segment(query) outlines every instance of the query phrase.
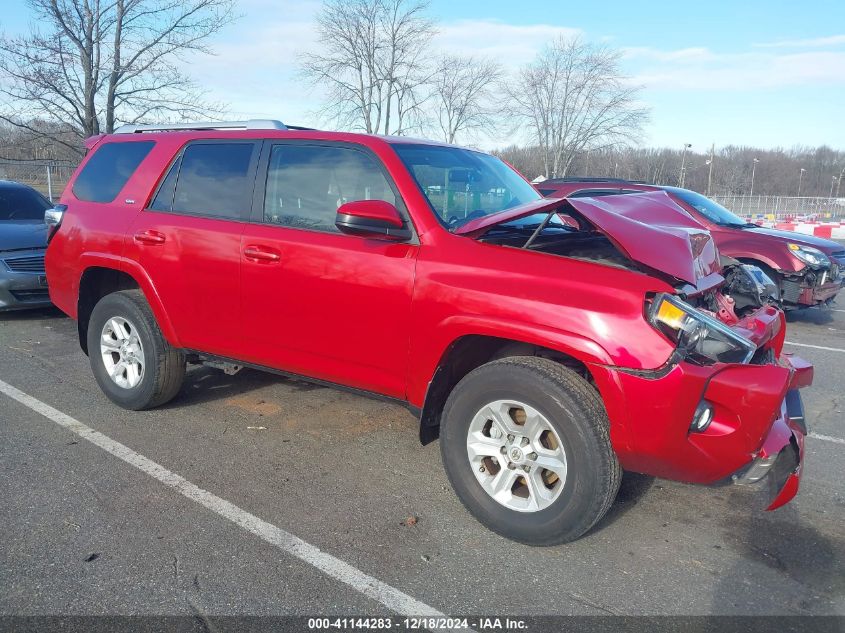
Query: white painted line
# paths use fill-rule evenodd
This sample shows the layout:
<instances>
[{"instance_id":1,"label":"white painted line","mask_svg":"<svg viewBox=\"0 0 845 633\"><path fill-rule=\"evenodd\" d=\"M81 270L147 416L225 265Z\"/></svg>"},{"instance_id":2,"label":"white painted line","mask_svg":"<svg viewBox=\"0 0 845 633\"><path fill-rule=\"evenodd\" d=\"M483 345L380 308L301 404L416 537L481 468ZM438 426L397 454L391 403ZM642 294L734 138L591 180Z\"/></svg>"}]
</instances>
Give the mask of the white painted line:
<instances>
[{"instance_id":1,"label":"white painted line","mask_svg":"<svg viewBox=\"0 0 845 633\"><path fill-rule=\"evenodd\" d=\"M845 445L845 439L838 438L830 436L812 433L810 433L809 437L821 440L839 444Z\"/></svg>"},{"instance_id":2,"label":"white painted line","mask_svg":"<svg viewBox=\"0 0 845 633\"><path fill-rule=\"evenodd\" d=\"M828 351L841 352L845 353L845 349L830 347L807 344L797 343L789 341L785 341L785 344L801 347L817 349L824 350Z\"/></svg>"},{"instance_id":3,"label":"white painted line","mask_svg":"<svg viewBox=\"0 0 845 633\"><path fill-rule=\"evenodd\" d=\"M841 309L831 309L831 311L841 313L845 313L845 310Z\"/></svg>"},{"instance_id":4,"label":"white painted line","mask_svg":"<svg viewBox=\"0 0 845 633\"><path fill-rule=\"evenodd\" d=\"M445 617L442 613L395 588L367 574L276 526L199 487L131 449L33 397L0 380L0 392L147 474L165 485L285 552L320 570L325 574L348 585L365 596L380 603L392 611L401 615Z\"/></svg>"}]
</instances>

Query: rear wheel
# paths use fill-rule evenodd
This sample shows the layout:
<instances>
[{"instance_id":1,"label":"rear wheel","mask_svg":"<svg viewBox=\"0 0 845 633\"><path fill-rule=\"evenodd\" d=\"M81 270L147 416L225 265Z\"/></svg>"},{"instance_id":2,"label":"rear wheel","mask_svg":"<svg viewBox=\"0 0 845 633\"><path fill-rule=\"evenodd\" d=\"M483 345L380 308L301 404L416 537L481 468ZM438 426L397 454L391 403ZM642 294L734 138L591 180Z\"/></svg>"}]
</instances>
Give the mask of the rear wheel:
<instances>
[{"instance_id":1,"label":"rear wheel","mask_svg":"<svg viewBox=\"0 0 845 633\"><path fill-rule=\"evenodd\" d=\"M126 290L107 295L96 304L89 320L87 337L90 362L95 377L101 389L114 402L125 409L140 410L162 405L172 399L180 390L185 374L185 356L181 351L170 346L164 338L142 293L138 290Z\"/></svg>"},{"instance_id":2,"label":"rear wheel","mask_svg":"<svg viewBox=\"0 0 845 633\"><path fill-rule=\"evenodd\" d=\"M507 538L534 545L552 545L574 540L591 528L609 509L619 488L621 470L610 443L608 421L601 401L595 390L575 372L551 360L533 357L512 357L486 364L465 376L451 393L444 409L441 432L441 450L446 471L458 496L471 513L484 525Z\"/></svg>"}]
</instances>

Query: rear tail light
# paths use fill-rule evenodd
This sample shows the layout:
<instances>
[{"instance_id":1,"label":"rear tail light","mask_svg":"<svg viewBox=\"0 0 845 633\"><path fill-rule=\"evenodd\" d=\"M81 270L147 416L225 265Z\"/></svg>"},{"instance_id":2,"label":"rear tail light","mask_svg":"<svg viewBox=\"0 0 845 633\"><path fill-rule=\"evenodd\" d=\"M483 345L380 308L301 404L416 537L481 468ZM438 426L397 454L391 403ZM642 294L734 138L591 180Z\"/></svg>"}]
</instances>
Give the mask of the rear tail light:
<instances>
[{"instance_id":1,"label":"rear tail light","mask_svg":"<svg viewBox=\"0 0 845 633\"><path fill-rule=\"evenodd\" d=\"M49 242L60 226L65 212L67 209L67 205L61 204L56 204L52 208L45 210L44 221L48 228L48 232L47 241Z\"/></svg>"}]
</instances>

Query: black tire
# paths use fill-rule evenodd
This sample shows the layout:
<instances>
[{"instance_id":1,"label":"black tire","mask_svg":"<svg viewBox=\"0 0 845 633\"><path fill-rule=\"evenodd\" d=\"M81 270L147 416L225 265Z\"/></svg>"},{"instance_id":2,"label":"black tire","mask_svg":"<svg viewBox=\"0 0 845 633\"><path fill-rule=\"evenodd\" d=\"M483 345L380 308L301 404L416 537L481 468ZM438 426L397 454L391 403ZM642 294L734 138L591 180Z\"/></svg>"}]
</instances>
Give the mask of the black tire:
<instances>
[{"instance_id":1,"label":"black tire","mask_svg":"<svg viewBox=\"0 0 845 633\"><path fill-rule=\"evenodd\" d=\"M472 371L461 380L451 393L444 408L440 437L442 457L447 474L461 502L482 524L504 537L530 545L547 546L568 542L579 538L598 522L612 505L620 485L622 471L610 442L608 418L598 393L577 373L551 360L535 357L511 357L488 363ZM485 405L496 400L514 399L535 408L544 415L561 438L566 454L568 471L561 492L550 506L536 512L521 512L502 505L487 493L476 478L467 455L467 434L473 417Z\"/></svg>"},{"instance_id":2,"label":"black tire","mask_svg":"<svg viewBox=\"0 0 845 633\"><path fill-rule=\"evenodd\" d=\"M130 410L142 410L162 405L174 398L181 388L185 373L186 361L184 353L167 343L141 290L126 290L106 295L96 304L90 316L87 335L89 358L94 375L101 389L115 404ZM129 388L119 386L109 376L100 351L100 339L105 323L115 317L122 317L134 325L144 351L145 363L141 380L136 386Z\"/></svg>"}]
</instances>

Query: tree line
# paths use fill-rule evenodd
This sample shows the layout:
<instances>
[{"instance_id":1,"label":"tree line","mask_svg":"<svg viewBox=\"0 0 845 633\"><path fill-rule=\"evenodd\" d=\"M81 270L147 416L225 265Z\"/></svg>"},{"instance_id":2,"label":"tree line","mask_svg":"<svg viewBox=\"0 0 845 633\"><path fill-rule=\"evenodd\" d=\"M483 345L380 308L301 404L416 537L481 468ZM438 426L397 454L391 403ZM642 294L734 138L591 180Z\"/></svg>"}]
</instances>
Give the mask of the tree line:
<instances>
[{"instance_id":1,"label":"tree line","mask_svg":"<svg viewBox=\"0 0 845 633\"><path fill-rule=\"evenodd\" d=\"M702 150L677 148L642 148L626 147L608 150L578 152L567 175L576 177L589 176L617 178L667 185L680 185L710 195L743 195L845 197L845 167L845 151L837 151L827 146L766 149L744 146L728 146ZM538 147L514 145L494 152L531 179L544 175L543 151Z\"/></svg>"}]
</instances>

